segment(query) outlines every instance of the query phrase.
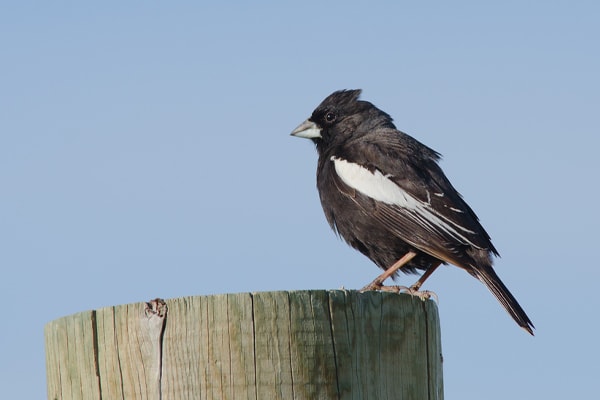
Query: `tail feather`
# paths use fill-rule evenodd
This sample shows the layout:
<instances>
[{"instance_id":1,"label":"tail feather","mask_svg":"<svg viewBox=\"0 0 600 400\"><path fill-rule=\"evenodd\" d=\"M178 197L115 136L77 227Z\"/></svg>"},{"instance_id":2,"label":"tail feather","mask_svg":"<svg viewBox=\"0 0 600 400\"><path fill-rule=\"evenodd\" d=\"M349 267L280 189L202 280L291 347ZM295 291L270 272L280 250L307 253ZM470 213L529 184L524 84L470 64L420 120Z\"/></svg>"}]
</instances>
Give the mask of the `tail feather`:
<instances>
[{"instance_id":1,"label":"tail feather","mask_svg":"<svg viewBox=\"0 0 600 400\"><path fill-rule=\"evenodd\" d=\"M473 274L487 287L515 321L522 328L532 335L534 335L533 330L535 327L525 312L514 297L500 279L491 266L483 267L479 266L473 269Z\"/></svg>"}]
</instances>

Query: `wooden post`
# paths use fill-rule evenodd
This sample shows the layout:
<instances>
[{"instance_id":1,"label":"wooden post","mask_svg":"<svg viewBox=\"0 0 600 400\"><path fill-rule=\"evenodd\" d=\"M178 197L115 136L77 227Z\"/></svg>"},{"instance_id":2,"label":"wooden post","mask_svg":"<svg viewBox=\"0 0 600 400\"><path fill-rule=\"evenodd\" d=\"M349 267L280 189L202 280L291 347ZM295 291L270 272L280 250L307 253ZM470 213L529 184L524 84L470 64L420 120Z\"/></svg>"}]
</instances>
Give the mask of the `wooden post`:
<instances>
[{"instance_id":1,"label":"wooden post","mask_svg":"<svg viewBox=\"0 0 600 400\"><path fill-rule=\"evenodd\" d=\"M381 292L331 291L304 291L249 293L188 297L117 306L75 314L47 323L45 330L48 398L53 400L82 399L251 399L256 400L287 399L443 399L440 329L436 303L408 295Z\"/></svg>"}]
</instances>

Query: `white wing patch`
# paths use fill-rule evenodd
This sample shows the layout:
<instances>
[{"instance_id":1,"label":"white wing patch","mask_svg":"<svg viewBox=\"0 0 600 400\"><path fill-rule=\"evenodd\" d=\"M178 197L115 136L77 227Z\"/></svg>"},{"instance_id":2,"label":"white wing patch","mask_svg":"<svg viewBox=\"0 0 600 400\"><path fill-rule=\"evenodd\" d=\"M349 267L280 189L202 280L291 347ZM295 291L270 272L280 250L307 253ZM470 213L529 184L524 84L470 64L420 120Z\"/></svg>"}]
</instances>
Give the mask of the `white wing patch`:
<instances>
[{"instance_id":1,"label":"white wing patch","mask_svg":"<svg viewBox=\"0 0 600 400\"><path fill-rule=\"evenodd\" d=\"M335 170L338 175L345 184L363 194L375 200L406 209L412 212L418 219L420 224L426 224L427 227L443 231L460 241L468 243L476 247L479 247L474 244L459 231L470 234L475 232L458 225L437 212L428 204L412 196L388 178L392 175L384 175L378 169L373 172L355 163L349 162L343 159L332 156L331 160L334 164ZM434 193L437 196L442 197L444 194ZM454 208L453 211L461 211Z\"/></svg>"}]
</instances>

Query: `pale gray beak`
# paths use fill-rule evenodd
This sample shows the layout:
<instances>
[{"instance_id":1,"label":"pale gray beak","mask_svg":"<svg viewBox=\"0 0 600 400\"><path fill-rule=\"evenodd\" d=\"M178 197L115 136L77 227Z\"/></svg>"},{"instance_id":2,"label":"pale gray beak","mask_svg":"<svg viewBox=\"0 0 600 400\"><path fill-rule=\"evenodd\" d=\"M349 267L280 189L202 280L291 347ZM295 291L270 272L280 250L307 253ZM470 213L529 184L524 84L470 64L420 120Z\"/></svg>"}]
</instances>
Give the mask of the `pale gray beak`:
<instances>
[{"instance_id":1,"label":"pale gray beak","mask_svg":"<svg viewBox=\"0 0 600 400\"><path fill-rule=\"evenodd\" d=\"M292 136L311 139L317 138L321 138L321 129L313 122L307 119L291 132Z\"/></svg>"}]
</instances>

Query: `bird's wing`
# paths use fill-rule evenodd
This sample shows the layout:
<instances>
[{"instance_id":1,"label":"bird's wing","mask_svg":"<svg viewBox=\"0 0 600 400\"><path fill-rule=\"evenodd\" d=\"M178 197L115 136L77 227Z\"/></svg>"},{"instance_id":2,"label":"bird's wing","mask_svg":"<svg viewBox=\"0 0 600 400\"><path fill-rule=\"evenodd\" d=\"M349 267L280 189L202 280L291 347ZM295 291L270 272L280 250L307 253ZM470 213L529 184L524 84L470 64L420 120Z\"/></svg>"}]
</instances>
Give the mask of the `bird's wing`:
<instances>
[{"instance_id":1,"label":"bird's wing","mask_svg":"<svg viewBox=\"0 0 600 400\"><path fill-rule=\"evenodd\" d=\"M330 161L334 163L334 169L338 188L385 226L395 235L422 251L444 261L457 265L465 265L465 248L485 249L497 255L488 235L479 222L477 216L452 186L437 163L440 155L409 136L395 130L386 129L347 143L338 155L331 156Z\"/></svg>"}]
</instances>

